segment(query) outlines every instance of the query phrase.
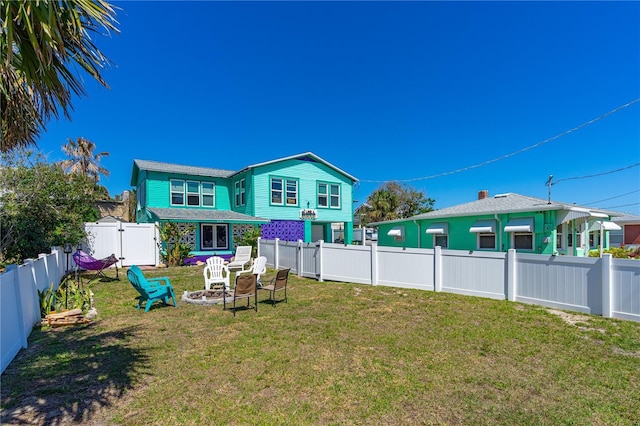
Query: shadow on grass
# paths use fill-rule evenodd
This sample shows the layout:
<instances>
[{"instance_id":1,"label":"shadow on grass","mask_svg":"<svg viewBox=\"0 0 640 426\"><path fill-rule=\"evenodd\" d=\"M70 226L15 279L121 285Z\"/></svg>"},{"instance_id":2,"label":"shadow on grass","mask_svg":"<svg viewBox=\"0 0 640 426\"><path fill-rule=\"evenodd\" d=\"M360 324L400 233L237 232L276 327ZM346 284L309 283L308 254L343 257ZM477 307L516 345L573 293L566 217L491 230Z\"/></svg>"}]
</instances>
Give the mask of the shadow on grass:
<instances>
[{"instance_id":1,"label":"shadow on grass","mask_svg":"<svg viewBox=\"0 0 640 426\"><path fill-rule=\"evenodd\" d=\"M130 339L137 339L138 327L127 327L117 331L95 333L94 323L87 326L61 329L34 329L29 341L29 348L22 351L2 375L2 386L0 392L2 424L53 424L88 423L100 409L110 406L133 386L135 378L144 373L148 365L148 357L139 349L130 344Z\"/></svg>"}]
</instances>

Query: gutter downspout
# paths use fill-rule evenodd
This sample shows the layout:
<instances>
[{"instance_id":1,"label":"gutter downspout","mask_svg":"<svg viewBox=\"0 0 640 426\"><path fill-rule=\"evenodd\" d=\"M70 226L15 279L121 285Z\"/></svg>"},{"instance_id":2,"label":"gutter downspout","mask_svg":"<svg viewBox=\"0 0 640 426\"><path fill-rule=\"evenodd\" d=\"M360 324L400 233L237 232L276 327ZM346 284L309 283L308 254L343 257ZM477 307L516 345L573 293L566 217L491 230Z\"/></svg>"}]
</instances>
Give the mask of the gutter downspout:
<instances>
[{"instance_id":1,"label":"gutter downspout","mask_svg":"<svg viewBox=\"0 0 640 426\"><path fill-rule=\"evenodd\" d=\"M504 249L503 245L502 244L502 234L503 236L502 222L499 218L496 212L494 215L495 220L497 221L499 225L497 229L498 232L497 233L499 237L498 245L499 249L499 251L503 251Z\"/></svg>"},{"instance_id":2,"label":"gutter downspout","mask_svg":"<svg viewBox=\"0 0 640 426\"><path fill-rule=\"evenodd\" d=\"M417 237L418 247L416 248L421 248L421 238L420 229L420 225L417 221L417 220L412 221L416 224L418 231L418 239Z\"/></svg>"}]
</instances>

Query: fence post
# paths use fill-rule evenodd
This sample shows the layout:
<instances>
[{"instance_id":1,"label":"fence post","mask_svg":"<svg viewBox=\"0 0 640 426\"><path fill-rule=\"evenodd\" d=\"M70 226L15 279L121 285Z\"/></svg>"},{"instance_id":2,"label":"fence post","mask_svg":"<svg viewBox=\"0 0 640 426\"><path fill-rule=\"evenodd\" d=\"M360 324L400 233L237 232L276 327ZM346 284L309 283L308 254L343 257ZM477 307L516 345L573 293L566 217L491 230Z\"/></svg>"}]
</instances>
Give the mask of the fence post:
<instances>
[{"instance_id":1,"label":"fence post","mask_svg":"<svg viewBox=\"0 0 640 426\"><path fill-rule=\"evenodd\" d=\"M506 296L507 300L512 301L516 300L517 285L516 264L516 249L509 249L507 253L507 287Z\"/></svg>"},{"instance_id":2,"label":"fence post","mask_svg":"<svg viewBox=\"0 0 640 426\"><path fill-rule=\"evenodd\" d=\"M434 291L441 292L442 290L442 255L440 246L435 246L434 249Z\"/></svg>"},{"instance_id":3,"label":"fence post","mask_svg":"<svg viewBox=\"0 0 640 426\"><path fill-rule=\"evenodd\" d=\"M378 281L378 247L377 242L372 241L370 246L371 252L371 285L377 285Z\"/></svg>"},{"instance_id":4,"label":"fence post","mask_svg":"<svg viewBox=\"0 0 640 426\"><path fill-rule=\"evenodd\" d=\"M261 241L261 237L258 237L257 240L257 257L260 257L261 255L261 250L260 245Z\"/></svg>"},{"instance_id":5,"label":"fence post","mask_svg":"<svg viewBox=\"0 0 640 426\"><path fill-rule=\"evenodd\" d=\"M612 262L612 255L608 253L603 254L601 259L602 275L602 316L610 318L612 317L612 299L613 291L612 287L613 281L611 276Z\"/></svg>"},{"instance_id":6,"label":"fence post","mask_svg":"<svg viewBox=\"0 0 640 426\"><path fill-rule=\"evenodd\" d=\"M297 275L300 277L304 276L303 275L302 271L303 259L303 252L302 245L303 247L303 242L302 240L298 240L298 244L297 251L298 249L297 264Z\"/></svg>"},{"instance_id":7,"label":"fence post","mask_svg":"<svg viewBox=\"0 0 640 426\"><path fill-rule=\"evenodd\" d=\"M316 275L319 282L323 282L323 272L322 259L322 255L324 240L319 240L316 245L317 249L316 269Z\"/></svg>"},{"instance_id":8,"label":"fence post","mask_svg":"<svg viewBox=\"0 0 640 426\"><path fill-rule=\"evenodd\" d=\"M274 269L276 269L277 270L279 266L279 238L275 238L274 243Z\"/></svg>"}]
</instances>

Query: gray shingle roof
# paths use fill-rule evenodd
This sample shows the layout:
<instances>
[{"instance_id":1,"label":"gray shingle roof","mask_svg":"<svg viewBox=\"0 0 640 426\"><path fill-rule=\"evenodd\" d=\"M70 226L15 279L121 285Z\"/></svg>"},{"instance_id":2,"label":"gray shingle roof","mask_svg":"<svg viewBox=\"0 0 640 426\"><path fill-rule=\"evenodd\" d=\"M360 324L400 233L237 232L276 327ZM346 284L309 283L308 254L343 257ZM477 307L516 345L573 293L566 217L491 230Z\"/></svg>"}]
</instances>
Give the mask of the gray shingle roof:
<instances>
[{"instance_id":1,"label":"gray shingle roof","mask_svg":"<svg viewBox=\"0 0 640 426\"><path fill-rule=\"evenodd\" d=\"M411 220L432 219L451 217L483 215L488 214L498 214L547 210L567 210L572 208L581 207L568 203L563 203L552 201L550 204L547 200L513 193L505 193L474 201L445 208L399 220L388 222L394 222ZM604 210L592 208L582 207L590 211L606 213ZM371 225L377 225L384 222L371 223Z\"/></svg>"},{"instance_id":2,"label":"gray shingle roof","mask_svg":"<svg viewBox=\"0 0 640 426\"><path fill-rule=\"evenodd\" d=\"M221 177L225 178L231 176L235 171L203 167L199 167L152 161L135 159L134 164L141 170L155 171L180 174L185 174L212 177Z\"/></svg>"},{"instance_id":3,"label":"gray shingle roof","mask_svg":"<svg viewBox=\"0 0 640 426\"><path fill-rule=\"evenodd\" d=\"M167 220L205 221L224 223L234 222L241 223L257 223L255 222L265 223L269 222L269 219L251 216L236 212L227 210L213 210L197 209L175 208L149 208L148 210L154 214L160 219Z\"/></svg>"}]
</instances>

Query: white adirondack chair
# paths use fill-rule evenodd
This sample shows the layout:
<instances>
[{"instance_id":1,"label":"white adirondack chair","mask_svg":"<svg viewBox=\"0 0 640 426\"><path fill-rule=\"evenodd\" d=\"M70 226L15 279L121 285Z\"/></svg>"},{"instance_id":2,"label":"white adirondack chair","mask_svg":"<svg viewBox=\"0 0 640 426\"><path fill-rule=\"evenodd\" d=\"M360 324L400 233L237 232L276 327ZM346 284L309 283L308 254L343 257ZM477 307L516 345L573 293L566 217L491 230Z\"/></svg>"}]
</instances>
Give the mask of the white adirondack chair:
<instances>
[{"instance_id":1,"label":"white adirondack chair","mask_svg":"<svg viewBox=\"0 0 640 426\"><path fill-rule=\"evenodd\" d=\"M247 270L237 272L237 275L250 273L257 276L257 282L260 287L261 283L261 276L266 273L266 268L267 258L264 256L260 256L255 259L253 263L251 268Z\"/></svg>"},{"instance_id":2,"label":"white adirondack chair","mask_svg":"<svg viewBox=\"0 0 640 426\"><path fill-rule=\"evenodd\" d=\"M210 290L212 285L223 285L225 290L230 290L230 279L229 277L230 273L228 267L224 264L225 260L221 257L213 256L206 259L206 265L203 272L206 290Z\"/></svg>"},{"instance_id":3,"label":"white adirondack chair","mask_svg":"<svg viewBox=\"0 0 640 426\"><path fill-rule=\"evenodd\" d=\"M245 271L245 267L251 260L252 246L237 246L235 256L231 262L229 262L227 266L229 270L235 270L240 269L241 271Z\"/></svg>"}]
</instances>

